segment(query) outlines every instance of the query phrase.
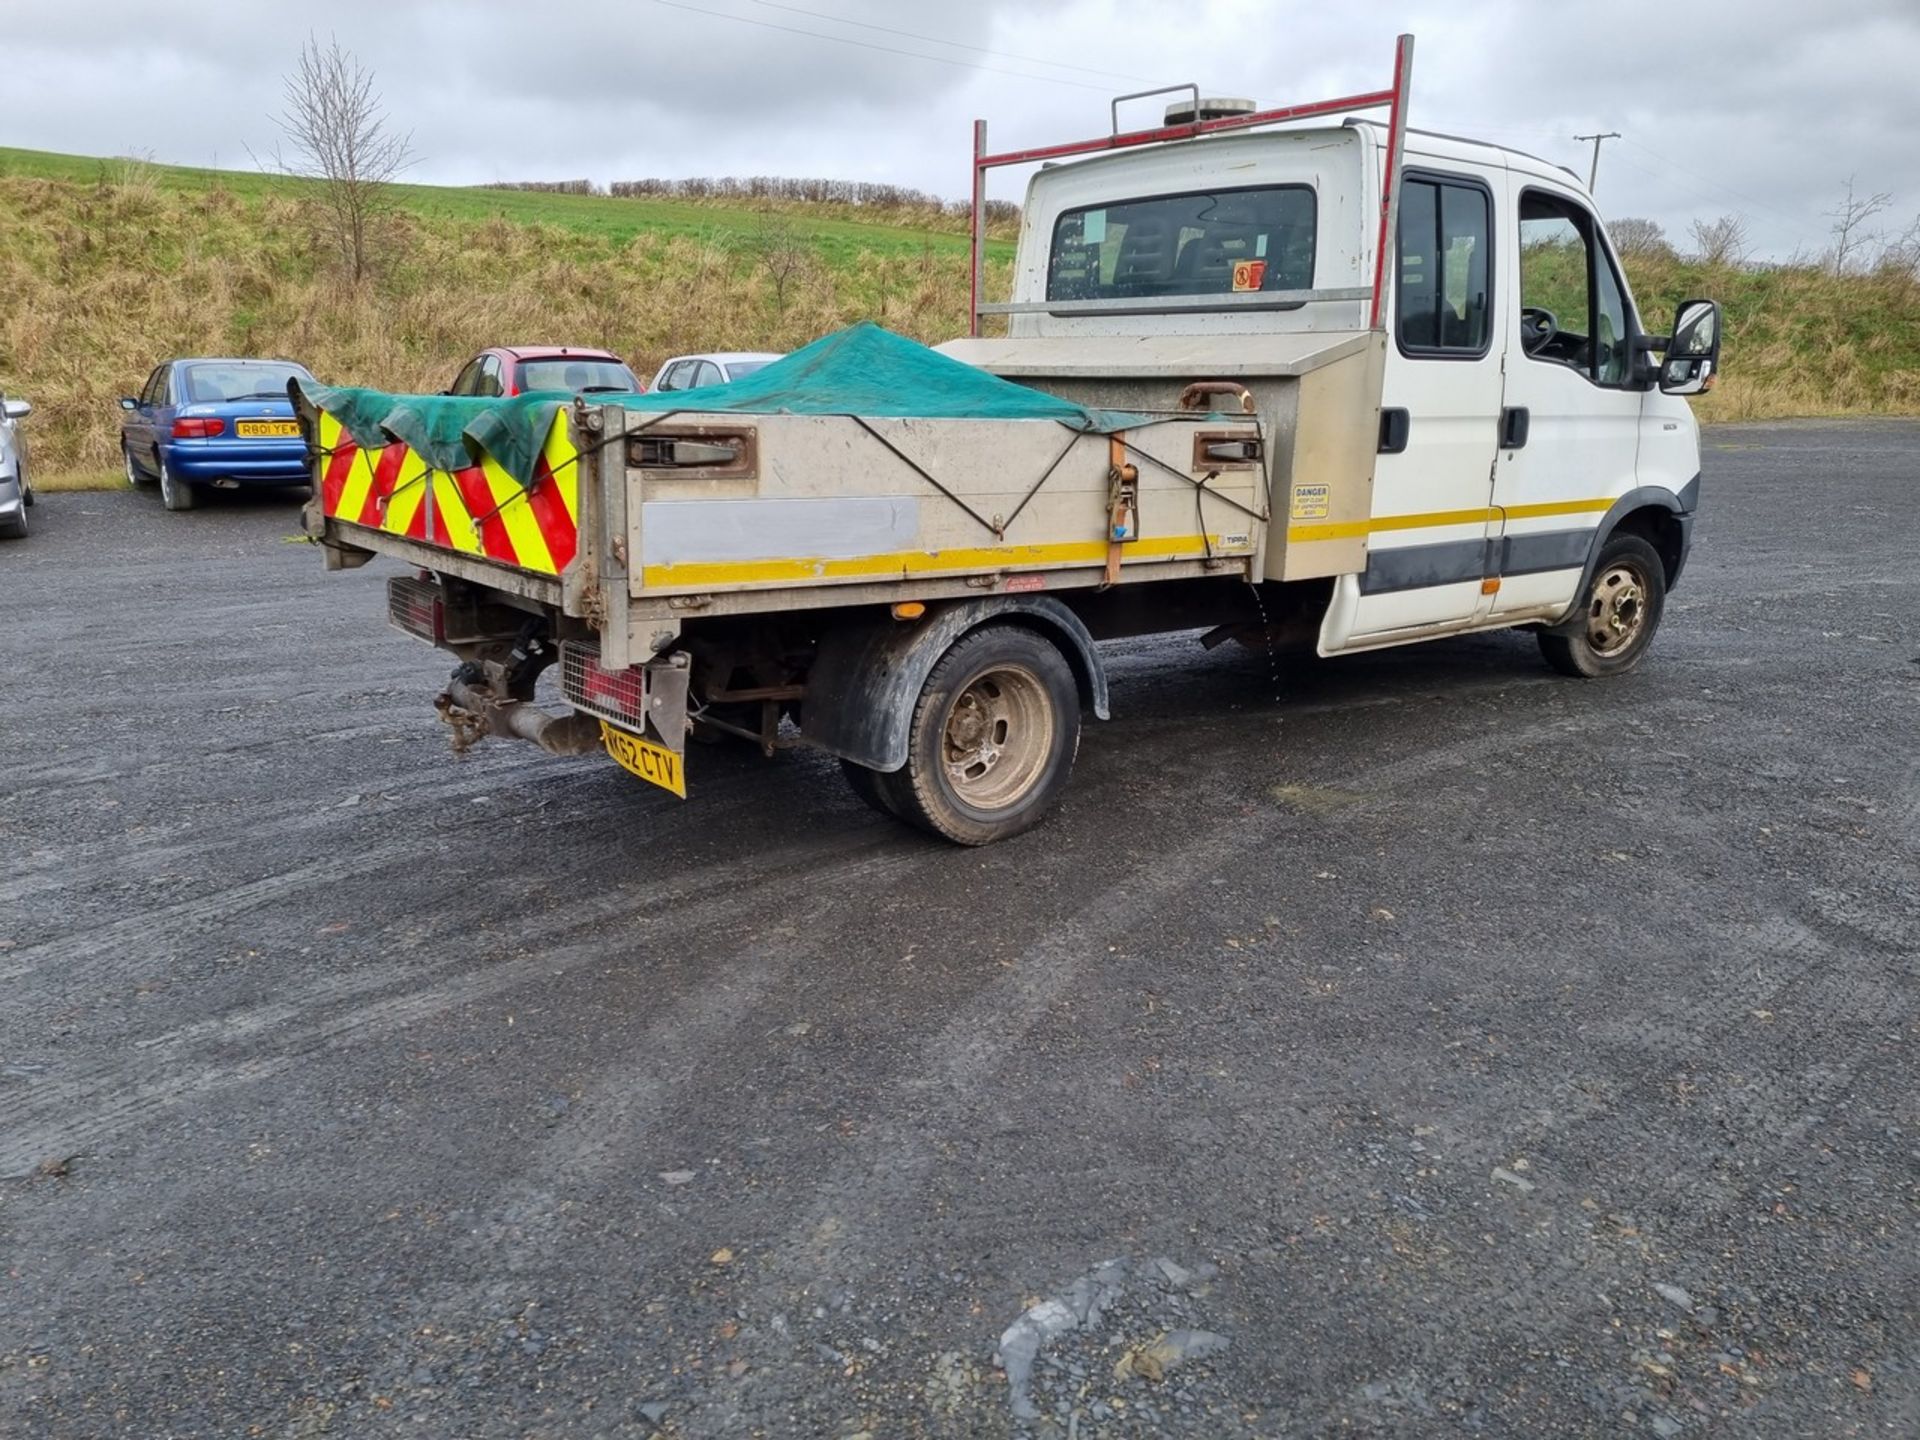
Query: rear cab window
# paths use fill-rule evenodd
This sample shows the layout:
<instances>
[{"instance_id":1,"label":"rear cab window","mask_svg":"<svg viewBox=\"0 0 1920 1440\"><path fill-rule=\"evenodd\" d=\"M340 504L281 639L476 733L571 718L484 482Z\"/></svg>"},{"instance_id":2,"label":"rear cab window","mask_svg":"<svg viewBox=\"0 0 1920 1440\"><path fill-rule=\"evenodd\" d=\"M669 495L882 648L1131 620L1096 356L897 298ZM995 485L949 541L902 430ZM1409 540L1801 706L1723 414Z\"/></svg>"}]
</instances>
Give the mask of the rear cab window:
<instances>
[{"instance_id":1,"label":"rear cab window","mask_svg":"<svg viewBox=\"0 0 1920 1440\"><path fill-rule=\"evenodd\" d=\"M1056 218L1049 260L1046 299L1067 301L1288 291L1313 288L1318 203L1310 185L1288 185L1195 191L1068 209Z\"/></svg>"}]
</instances>

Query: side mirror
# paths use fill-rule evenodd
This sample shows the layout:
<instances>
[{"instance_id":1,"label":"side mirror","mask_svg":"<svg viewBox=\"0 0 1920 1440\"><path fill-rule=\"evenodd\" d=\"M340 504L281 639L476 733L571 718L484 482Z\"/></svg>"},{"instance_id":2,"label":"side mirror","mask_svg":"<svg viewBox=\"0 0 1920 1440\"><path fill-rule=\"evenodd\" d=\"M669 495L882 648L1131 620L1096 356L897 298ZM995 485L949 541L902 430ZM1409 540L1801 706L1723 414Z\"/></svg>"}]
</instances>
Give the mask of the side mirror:
<instances>
[{"instance_id":1,"label":"side mirror","mask_svg":"<svg viewBox=\"0 0 1920 1440\"><path fill-rule=\"evenodd\" d=\"M1699 394L1711 388L1718 366L1721 336L1721 310L1716 301L1689 298L1678 305L1672 334L1667 343L1659 374L1658 387L1664 393L1680 395Z\"/></svg>"},{"instance_id":2,"label":"side mirror","mask_svg":"<svg viewBox=\"0 0 1920 1440\"><path fill-rule=\"evenodd\" d=\"M33 407L31 403L23 399L9 399L4 401L4 417L9 420L18 420L23 419L32 413Z\"/></svg>"},{"instance_id":3,"label":"side mirror","mask_svg":"<svg viewBox=\"0 0 1920 1440\"><path fill-rule=\"evenodd\" d=\"M118 404L123 411L135 411L138 407L138 401L131 397L124 397L119 397Z\"/></svg>"}]
</instances>

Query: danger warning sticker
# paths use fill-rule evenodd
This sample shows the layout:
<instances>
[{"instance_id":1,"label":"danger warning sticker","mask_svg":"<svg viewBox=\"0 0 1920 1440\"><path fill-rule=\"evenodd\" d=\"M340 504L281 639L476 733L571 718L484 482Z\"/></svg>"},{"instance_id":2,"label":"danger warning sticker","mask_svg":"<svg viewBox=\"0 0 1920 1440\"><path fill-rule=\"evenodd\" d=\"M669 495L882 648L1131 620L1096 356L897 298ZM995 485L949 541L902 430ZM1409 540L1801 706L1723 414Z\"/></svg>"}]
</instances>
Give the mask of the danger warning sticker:
<instances>
[{"instance_id":1,"label":"danger warning sticker","mask_svg":"<svg viewBox=\"0 0 1920 1440\"><path fill-rule=\"evenodd\" d=\"M1293 490L1290 513L1291 519L1319 519L1328 517L1330 504L1330 486L1326 484L1297 484Z\"/></svg>"},{"instance_id":2,"label":"danger warning sticker","mask_svg":"<svg viewBox=\"0 0 1920 1440\"><path fill-rule=\"evenodd\" d=\"M1263 258L1234 261L1232 272L1232 288L1234 292L1247 292L1260 290L1263 284L1266 262Z\"/></svg>"}]
</instances>

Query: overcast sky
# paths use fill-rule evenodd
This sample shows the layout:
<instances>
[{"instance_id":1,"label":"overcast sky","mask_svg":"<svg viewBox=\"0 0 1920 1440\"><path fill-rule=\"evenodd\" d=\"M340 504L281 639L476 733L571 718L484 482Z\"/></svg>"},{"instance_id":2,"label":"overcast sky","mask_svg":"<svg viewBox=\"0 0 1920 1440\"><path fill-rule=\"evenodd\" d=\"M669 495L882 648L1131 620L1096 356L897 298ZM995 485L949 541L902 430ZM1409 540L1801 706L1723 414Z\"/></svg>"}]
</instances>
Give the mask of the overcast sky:
<instances>
[{"instance_id":1,"label":"overcast sky","mask_svg":"<svg viewBox=\"0 0 1920 1440\"><path fill-rule=\"evenodd\" d=\"M321 7L213 0L157 8L148 0L0 0L0 143L84 154L150 153L159 161L244 168L274 143L279 82L311 23L375 68L396 124L413 132L419 181L455 183L505 179L761 173L883 180L963 196L972 118L987 117L996 149L1104 132L1112 93L1187 80L1270 104L1376 88L1387 81L1394 33L1417 34L1413 124L1498 141L1586 171L1588 149L1573 134L1619 129L1602 153L1598 193L1606 214L1652 216L1679 239L1693 217L1741 213L1762 256L1821 249L1845 178L1895 197L1884 226L1899 231L1920 212L1920 0L1744 0L1734 3L1616 0L1613 4L1218 0L622 0L583 5L486 0L333 0ZM1017 199L1024 176L1005 171L994 191ZM1142 124L1158 112L1145 101L1127 113Z\"/></svg>"}]
</instances>

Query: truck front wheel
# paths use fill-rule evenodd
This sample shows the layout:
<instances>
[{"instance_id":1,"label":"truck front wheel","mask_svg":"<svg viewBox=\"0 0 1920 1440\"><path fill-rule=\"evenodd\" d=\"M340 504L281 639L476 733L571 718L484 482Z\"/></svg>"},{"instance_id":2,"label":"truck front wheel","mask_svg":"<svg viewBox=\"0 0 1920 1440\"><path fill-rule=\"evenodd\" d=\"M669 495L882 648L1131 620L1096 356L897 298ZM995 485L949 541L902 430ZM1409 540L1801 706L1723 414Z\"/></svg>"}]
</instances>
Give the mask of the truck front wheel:
<instances>
[{"instance_id":1,"label":"truck front wheel","mask_svg":"<svg viewBox=\"0 0 1920 1440\"><path fill-rule=\"evenodd\" d=\"M1074 674L1059 649L1035 631L1011 625L990 625L962 637L936 664L920 692L910 726L907 764L901 770L878 777L895 814L956 843L979 846L1015 835L1039 823L1057 803L1070 776L1080 734L1080 697Z\"/></svg>"},{"instance_id":2,"label":"truck front wheel","mask_svg":"<svg viewBox=\"0 0 1920 1440\"><path fill-rule=\"evenodd\" d=\"M1539 641L1544 658L1558 671L1579 678L1594 678L1621 673L1633 667L1644 654L1663 615L1665 598L1665 568L1657 551L1643 538L1631 533L1612 536L1598 555L1578 618L1562 632L1541 632Z\"/></svg>"}]
</instances>

